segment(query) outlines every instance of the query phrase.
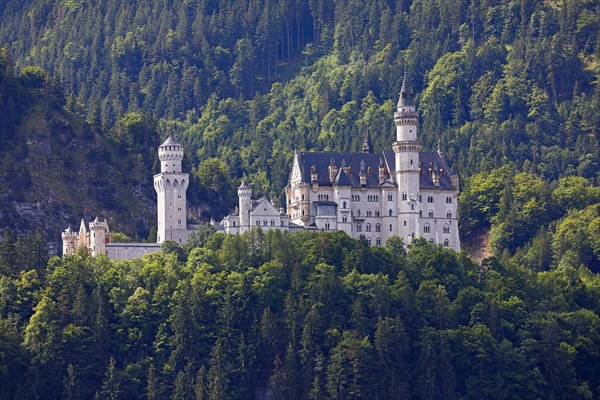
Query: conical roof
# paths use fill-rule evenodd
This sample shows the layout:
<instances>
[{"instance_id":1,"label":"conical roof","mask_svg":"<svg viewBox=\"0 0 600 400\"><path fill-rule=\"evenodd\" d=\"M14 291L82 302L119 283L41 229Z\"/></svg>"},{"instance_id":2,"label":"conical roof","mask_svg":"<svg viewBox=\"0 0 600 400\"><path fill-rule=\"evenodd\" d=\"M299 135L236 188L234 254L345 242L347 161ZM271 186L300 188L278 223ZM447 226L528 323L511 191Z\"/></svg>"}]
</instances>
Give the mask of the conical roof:
<instances>
[{"instance_id":1,"label":"conical roof","mask_svg":"<svg viewBox=\"0 0 600 400\"><path fill-rule=\"evenodd\" d=\"M179 144L172 136L168 136L168 138L162 143L160 147L167 146L171 146L176 145L180 146L180 142Z\"/></svg>"},{"instance_id":2,"label":"conical roof","mask_svg":"<svg viewBox=\"0 0 600 400\"><path fill-rule=\"evenodd\" d=\"M405 72L399 99L397 107L415 106L413 89L407 79L406 73Z\"/></svg>"}]
</instances>

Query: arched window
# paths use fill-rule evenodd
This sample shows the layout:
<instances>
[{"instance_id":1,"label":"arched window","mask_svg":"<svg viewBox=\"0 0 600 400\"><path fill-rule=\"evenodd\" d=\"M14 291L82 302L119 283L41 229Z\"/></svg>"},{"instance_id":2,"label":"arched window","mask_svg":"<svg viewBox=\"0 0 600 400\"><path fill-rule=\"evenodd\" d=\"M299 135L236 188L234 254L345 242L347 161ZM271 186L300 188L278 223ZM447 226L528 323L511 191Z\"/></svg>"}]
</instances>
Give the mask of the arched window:
<instances>
[{"instance_id":1,"label":"arched window","mask_svg":"<svg viewBox=\"0 0 600 400\"><path fill-rule=\"evenodd\" d=\"M376 238L376 245L380 246L381 244L381 238L377 237L379 238Z\"/></svg>"},{"instance_id":2,"label":"arched window","mask_svg":"<svg viewBox=\"0 0 600 400\"><path fill-rule=\"evenodd\" d=\"M444 247L449 247L449 239L445 239L444 242Z\"/></svg>"},{"instance_id":3,"label":"arched window","mask_svg":"<svg viewBox=\"0 0 600 400\"><path fill-rule=\"evenodd\" d=\"M393 212L392 209L389 209L389 216L391 217Z\"/></svg>"},{"instance_id":4,"label":"arched window","mask_svg":"<svg viewBox=\"0 0 600 400\"><path fill-rule=\"evenodd\" d=\"M447 218L450 219L452 218L452 214L449 210L447 213Z\"/></svg>"},{"instance_id":5,"label":"arched window","mask_svg":"<svg viewBox=\"0 0 600 400\"><path fill-rule=\"evenodd\" d=\"M366 226L366 230L367 232L371 232L371 224L367 224Z\"/></svg>"},{"instance_id":6,"label":"arched window","mask_svg":"<svg viewBox=\"0 0 600 400\"><path fill-rule=\"evenodd\" d=\"M434 215L433 211L429 211L428 216L430 217L428 218L433 218L434 216Z\"/></svg>"},{"instance_id":7,"label":"arched window","mask_svg":"<svg viewBox=\"0 0 600 400\"><path fill-rule=\"evenodd\" d=\"M375 228L376 230L376 232L381 232L381 224L377 223L379 224L376 224Z\"/></svg>"},{"instance_id":8,"label":"arched window","mask_svg":"<svg viewBox=\"0 0 600 400\"><path fill-rule=\"evenodd\" d=\"M341 208L345 208L343 209L347 208L347 203L345 200L343 203L343 207Z\"/></svg>"},{"instance_id":9,"label":"arched window","mask_svg":"<svg viewBox=\"0 0 600 400\"><path fill-rule=\"evenodd\" d=\"M451 204L452 202L452 197L448 196L446 199L446 203Z\"/></svg>"},{"instance_id":10,"label":"arched window","mask_svg":"<svg viewBox=\"0 0 600 400\"><path fill-rule=\"evenodd\" d=\"M392 201L393 200L393 196L390 192L388 195L388 201Z\"/></svg>"},{"instance_id":11,"label":"arched window","mask_svg":"<svg viewBox=\"0 0 600 400\"><path fill-rule=\"evenodd\" d=\"M427 225L424 225L423 229L424 233L430 233L430 225L426 224Z\"/></svg>"},{"instance_id":12,"label":"arched window","mask_svg":"<svg viewBox=\"0 0 600 400\"><path fill-rule=\"evenodd\" d=\"M402 193L402 200L407 200L407 193Z\"/></svg>"}]
</instances>

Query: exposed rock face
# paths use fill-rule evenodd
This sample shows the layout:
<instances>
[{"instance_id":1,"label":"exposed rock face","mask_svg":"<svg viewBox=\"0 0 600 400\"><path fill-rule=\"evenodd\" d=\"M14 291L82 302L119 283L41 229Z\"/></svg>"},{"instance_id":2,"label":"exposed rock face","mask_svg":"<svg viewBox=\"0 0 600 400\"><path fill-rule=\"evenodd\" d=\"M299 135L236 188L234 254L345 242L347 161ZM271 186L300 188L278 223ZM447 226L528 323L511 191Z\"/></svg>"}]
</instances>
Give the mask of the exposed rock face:
<instances>
[{"instance_id":1,"label":"exposed rock face","mask_svg":"<svg viewBox=\"0 0 600 400\"><path fill-rule=\"evenodd\" d=\"M60 233L68 225L84 217L91 221L98 214L109 220L113 229L130 235L143 234L156 224L156 201L151 179L154 148L149 148L143 156L125 153L113 140L101 135L77 116L61 109L49 110L41 105L42 100L37 100L21 118L15 132L2 136L6 138L0 147L0 228L9 227L15 234L40 227L43 231L51 252L56 253L60 247Z\"/></svg>"}]
</instances>

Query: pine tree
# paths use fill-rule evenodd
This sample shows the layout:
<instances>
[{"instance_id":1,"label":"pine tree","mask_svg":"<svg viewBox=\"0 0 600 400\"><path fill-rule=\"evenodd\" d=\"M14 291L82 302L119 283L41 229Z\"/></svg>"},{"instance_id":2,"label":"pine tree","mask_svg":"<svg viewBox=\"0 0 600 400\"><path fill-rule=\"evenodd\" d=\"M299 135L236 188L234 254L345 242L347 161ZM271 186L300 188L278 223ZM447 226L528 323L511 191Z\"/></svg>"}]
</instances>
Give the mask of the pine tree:
<instances>
[{"instance_id":1,"label":"pine tree","mask_svg":"<svg viewBox=\"0 0 600 400\"><path fill-rule=\"evenodd\" d=\"M120 384L118 374L116 367L116 363L115 359L111 355L108 366L105 373L105 377L102 384L102 389L100 393L101 399L106 400L116 400L119 398L120 388Z\"/></svg>"}]
</instances>

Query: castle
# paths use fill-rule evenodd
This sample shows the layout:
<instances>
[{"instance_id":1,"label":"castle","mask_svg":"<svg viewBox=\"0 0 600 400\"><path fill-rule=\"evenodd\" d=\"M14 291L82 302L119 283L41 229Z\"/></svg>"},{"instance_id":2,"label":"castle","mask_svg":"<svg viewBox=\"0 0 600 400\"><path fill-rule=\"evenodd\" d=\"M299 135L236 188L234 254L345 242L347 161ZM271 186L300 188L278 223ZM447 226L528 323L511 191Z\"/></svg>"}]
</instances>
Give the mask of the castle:
<instances>
[{"instance_id":1,"label":"castle","mask_svg":"<svg viewBox=\"0 0 600 400\"><path fill-rule=\"evenodd\" d=\"M227 215L215 227L229 234L240 234L252 228L290 230L303 229L340 230L355 238L364 236L370 245L383 245L391 236L399 236L407 244L419 237L460 252L457 207L459 188L458 175L451 171L440 149L435 152L422 152L418 138L419 118L412 89L405 76L396 109L393 116L396 129L396 138L391 149L374 154L370 134L366 136L360 153L312 152L295 152L286 193L286 211L264 198L253 202L251 188L243 181L238 189L238 206L233 214ZM78 235L69 228L62 233L64 255L73 253L80 247L85 247L92 255L105 254L114 259L135 258L160 249L160 243L168 240L183 244L192 230L187 224L186 192L189 184L189 174L182 172L183 146L171 137L157 148L162 171L154 176L154 185L157 195L157 244L137 243L111 243L108 224L97 219L87 229L83 220Z\"/></svg>"},{"instance_id":2,"label":"castle","mask_svg":"<svg viewBox=\"0 0 600 400\"><path fill-rule=\"evenodd\" d=\"M240 233L254 226L270 229L299 229L340 230L355 238L364 236L369 244L382 245L391 236L399 236L407 244L417 237L460 251L458 227L457 202L459 191L459 176L451 171L439 148L436 152L422 152L418 138L419 116L416 110L413 90L405 76L396 109L393 116L396 129L396 140L392 144L392 149L374 154L370 134L364 139L361 153L311 152L295 152L286 193L287 213L279 212L264 198L252 206L250 201L251 191L244 182L238 189L239 204L238 212L224 218L222 225L227 233Z\"/></svg>"},{"instance_id":3,"label":"castle","mask_svg":"<svg viewBox=\"0 0 600 400\"><path fill-rule=\"evenodd\" d=\"M157 243L112 243L107 221L100 222L97 217L90 225L88 229L84 220L81 221L79 233L73 232L70 226L62 233L63 249L63 254L74 254L79 248L83 248L92 256L104 254L113 259L125 259L138 258L150 253L160 250L160 244L168 239L181 244L186 243L190 230L187 224L186 190L189 184L189 174L182 172L183 146L176 141L172 137L168 137L158 148L158 154L161 165L161 171L154 176L154 185L157 196L157 210L158 214Z\"/></svg>"}]
</instances>

